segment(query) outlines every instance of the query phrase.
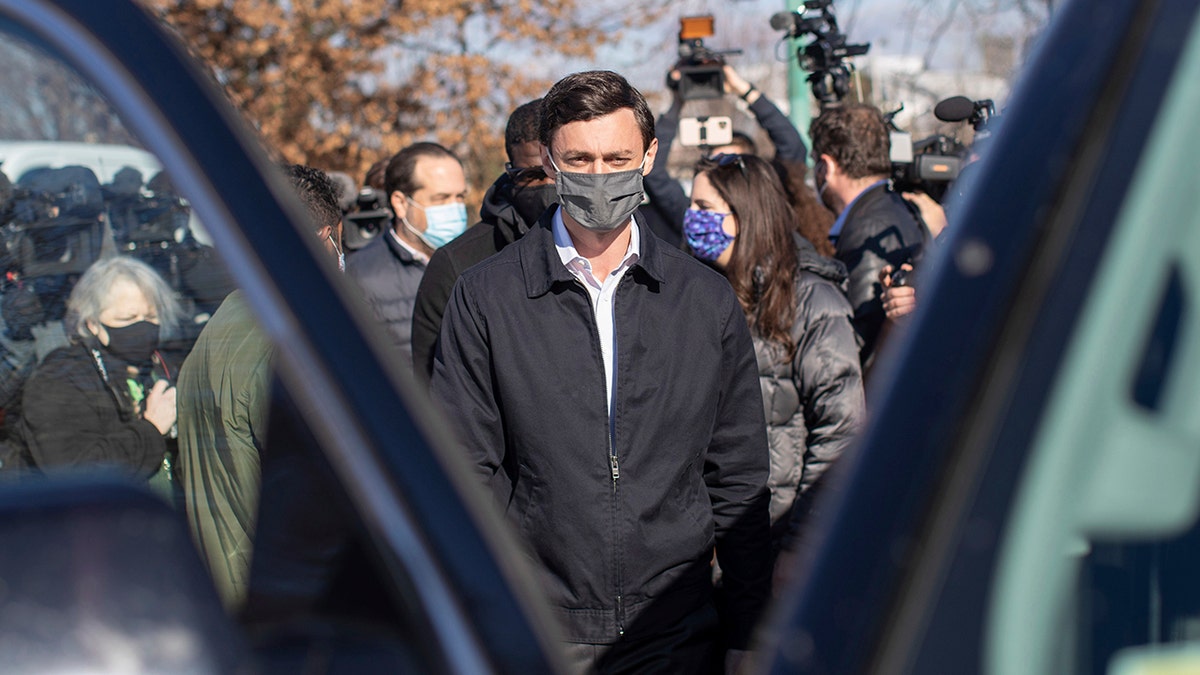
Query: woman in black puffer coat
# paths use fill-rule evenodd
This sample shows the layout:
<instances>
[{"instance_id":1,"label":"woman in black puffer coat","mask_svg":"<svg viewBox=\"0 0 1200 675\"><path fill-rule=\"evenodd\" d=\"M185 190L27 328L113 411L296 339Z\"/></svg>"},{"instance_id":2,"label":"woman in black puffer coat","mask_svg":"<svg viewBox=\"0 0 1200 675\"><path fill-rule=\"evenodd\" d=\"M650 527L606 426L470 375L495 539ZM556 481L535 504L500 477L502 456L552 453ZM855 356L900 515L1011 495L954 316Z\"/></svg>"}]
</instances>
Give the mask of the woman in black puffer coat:
<instances>
[{"instance_id":1,"label":"woman in black puffer coat","mask_svg":"<svg viewBox=\"0 0 1200 675\"><path fill-rule=\"evenodd\" d=\"M821 256L797 231L795 216L777 176L766 161L751 155L720 155L700 161L692 188L692 207L685 216L685 235L693 255L716 266L730 280L753 332L767 423L771 457L770 476L773 551L779 551L792 519L801 523L811 507L813 493L830 466L854 438L865 418L859 345L851 324L852 309L845 295L846 272L841 263Z\"/></svg>"}]
</instances>

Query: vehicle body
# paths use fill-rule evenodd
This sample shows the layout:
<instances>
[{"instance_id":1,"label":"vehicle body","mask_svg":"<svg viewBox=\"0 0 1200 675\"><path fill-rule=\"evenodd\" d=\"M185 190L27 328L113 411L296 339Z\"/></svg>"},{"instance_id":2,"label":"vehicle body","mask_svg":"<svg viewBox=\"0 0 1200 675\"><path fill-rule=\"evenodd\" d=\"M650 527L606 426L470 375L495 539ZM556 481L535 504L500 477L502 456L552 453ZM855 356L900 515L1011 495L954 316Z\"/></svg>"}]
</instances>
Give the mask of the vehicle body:
<instances>
[{"instance_id":1,"label":"vehicle body","mask_svg":"<svg viewBox=\"0 0 1200 675\"><path fill-rule=\"evenodd\" d=\"M58 168L68 166L85 166L94 172L101 184L111 183L119 170L126 167L134 168L148 180L161 170L161 166L153 154L139 148L120 144L48 141L0 141L0 168L11 181L16 182L29 171L42 168Z\"/></svg>"},{"instance_id":2,"label":"vehicle body","mask_svg":"<svg viewBox=\"0 0 1200 675\"><path fill-rule=\"evenodd\" d=\"M1200 582L1196 575L1200 506L1200 399L1200 285L1200 129L1194 118L1200 99L1200 4L1194 0L1056 2L1054 21L1023 71L986 157L969 171L975 176L938 249L917 274L918 308L911 324L894 335L870 382L871 423L820 506L821 527L802 581L775 610L764 648L772 673L986 673L990 674L1196 672Z\"/></svg>"},{"instance_id":3,"label":"vehicle body","mask_svg":"<svg viewBox=\"0 0 1200 675\"><path fill-rule=\"evenodd\" d=\"M912 325L893 338L872 376L873 423L828 490L794 588L784 589L766 627L758 659L773 672L1123 673L1188 657L1197 628L1195 523L1200 503L1200 386L1200 201L1200 124L1199 0L1083 0L1063 5L1026 74L945 242L916 278L921 305ZM335 480L367 563L353 569L386 611L350 627L330 615L260 633L246 630L222 612L181 524L166 505L125 482L94 475L72 482L0 487L0 663L22 672L153 669L195 672L556 672L555 633L519 550L451 448L451 425L386 357L385 340L341 277L325 266L289 186L221 95L154 20L128 0L0 0L0 40L58 61L94 90L169 174L278 351L277 437L316 451Z\"/></svg>"}]
</instances>

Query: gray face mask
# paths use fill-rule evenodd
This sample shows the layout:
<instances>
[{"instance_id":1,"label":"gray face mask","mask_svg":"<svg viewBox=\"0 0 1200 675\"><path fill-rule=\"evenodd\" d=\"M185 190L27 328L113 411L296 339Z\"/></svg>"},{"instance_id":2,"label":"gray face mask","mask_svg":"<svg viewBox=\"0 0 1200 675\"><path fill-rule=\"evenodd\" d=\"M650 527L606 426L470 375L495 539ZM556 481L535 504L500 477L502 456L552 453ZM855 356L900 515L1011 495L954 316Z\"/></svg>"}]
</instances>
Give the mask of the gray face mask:
<instances>
[{"instance_id":1,"label":"gray face mask","mask_svg":"<svg viewBox=\"0 0 1200 675\"><path fill-rule=\"evenodd\" d=\"M643 200L643 170L648 153L638 168L633 170L598 174L565 172L558 168L551 156L550 161L556 172L555 184L560 202L567 214L587 229L598 232L610 232L625 223Z\"/></svg>"}]
</instances>

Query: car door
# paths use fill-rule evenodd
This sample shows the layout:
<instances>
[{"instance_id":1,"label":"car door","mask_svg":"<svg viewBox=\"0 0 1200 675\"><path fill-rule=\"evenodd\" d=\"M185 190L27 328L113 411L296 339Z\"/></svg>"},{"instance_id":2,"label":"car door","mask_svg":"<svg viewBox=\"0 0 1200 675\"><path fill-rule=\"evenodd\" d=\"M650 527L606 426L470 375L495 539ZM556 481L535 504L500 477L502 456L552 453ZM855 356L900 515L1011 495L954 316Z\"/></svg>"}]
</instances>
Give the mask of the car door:
<instances>
[{"instance_id":1,"label":"car door","mask_svg":"<svg viewBox=\"0 0 1200 675\"><path fill-rule=\"evenodd\" d=\"M1025 70L990 153L937 255L918 280L920 309L903 338L891 344L871 398L876 402L871 425L824 506L816 553L797 587L780 603L768 634L773 672L889 672L1086 673L1144 672L1194 661L1197 584L1194 577L1200 452L1195 433L1197 362L1197 184L1200 141L1193 119L1200 79L1200 30L1196 1L1133 2L1066 3Z\"/></svg>"},{"instance_id":2,"label":"car door","mask_svg":"<svg viewBox=\"0 0 1200 675\"><path fill-rule=\"evenodd\" d=\"M187 361L189 348L232 293L239 294L273 355L268 442L277 454L301 456L320 481L327 503L307 503L301 512L338 511L348 552L333 571L360 594L338 604L331 585L307 610L308 629L273 624L267 639L243 615L226 617L263 670L304 667L329 671L396 670L399 662L423 672L551 672L552 629L523 562L505 527L475 488L453 446L451 427L408 376L386 358L378 330L330 260L286 177L219 91L157 20L131 0L0 0L0 46L6 63L0 78L0 135L21 141L102 143L148 151L163 168L161 176L132 171L103 184L83 155L67 169L52 167L11 177L2 227L4 331L0 336L6 443L15 444L23 419L48 418L30 437L87 425L80 409L23 407L33 380L45 383L47 359L58 351L64 379L99 388L84 400L101 414L112 401L135 425L148 405L134 393L126 411L125 376L105 372L108 345L97 345L67 320L76 283L98 261L124 255L145 262L169 286L180 309L174 368ZM38 494L62 494L77 481L109 485L88 495L152 512L150 517L184 533L181 506L169 498L153 508L127 490L147 492L147 481L110 461L119 481L90 474L86 461L59 482L59 466L49 468L43 481L5 480L11 517ZM296 523L297 498L265 481L260 498L279 518L259 523L256 546ZM153 598L123 608L142 624L162 619L162 605ZM43 560L48 574L72 574L70 550ZM134 537L122 545L125 560L144 546L144 558L154 559L155 541ZM92 581L128 584L121 597L144 598L135 574ZM211 608L216 597L210 584L180 609ZM189 570L199 569L194 550L175 550L166 558ZM365 646L403 653L400 661L372 660ZM36 604L39 596L32 580L14 592ZM171 452L149 482L172 477ZM39 560L13 558L5 564L36 571ZM86 506L74 491L71 523ZM72 642L74 636L42 633L42 640ZM79 663L49 661L40 667L75 668ZM56 442L74 453L73 440L60 433ZM167 484L161 494L178 496L180 486ZM8 641L0 649L20 651L21 641ZM196 574L178 576L195 586Z\"/></svg>"}]
</instances>

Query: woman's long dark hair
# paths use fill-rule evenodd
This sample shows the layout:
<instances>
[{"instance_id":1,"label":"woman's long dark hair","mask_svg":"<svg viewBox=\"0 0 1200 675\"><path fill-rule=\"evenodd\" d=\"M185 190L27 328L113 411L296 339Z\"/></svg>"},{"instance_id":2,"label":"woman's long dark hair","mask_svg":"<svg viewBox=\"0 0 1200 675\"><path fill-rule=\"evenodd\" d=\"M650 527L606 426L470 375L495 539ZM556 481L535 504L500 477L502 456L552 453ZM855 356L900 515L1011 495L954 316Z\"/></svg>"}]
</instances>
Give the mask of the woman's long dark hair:
<instances>
[{"instance_id":1,"label":"woman's long dark hair","mask_svg":"<svg viewBox=\"0 0 1200 675\"><path fill-rule=\"evenodd\" d=\"M835 257L835 249L828 237L831 228L836 219L836 215L821 203L817 195L807 184L807 176L808 168L803 161L792 161L782 160L777 157L772 160L772 166L781 179L782 185L797 216L798 231L803 238L813 245L817 252L826 257L831 258Z\"/></svg>"},{"instance_id":2,"label":"woman's long dark hair","mask_svg":"<svg viewBox=\"0 0 1200 675\"><path fill-rule=\"evenodd\" d=\"M795 279L798 273L797 249L792 237L796 229L796 217L777 175L765 160L750 154L701 159L695 173L705 175L718 193L728 204L739 225L732 256L724 271L734 289L752 330L761 337L784 348L790 360L795 348L790 332L796 315Z\"/></svg>"}]
</instances>

